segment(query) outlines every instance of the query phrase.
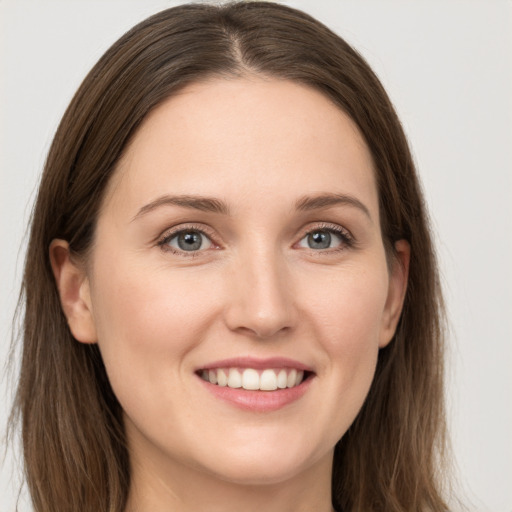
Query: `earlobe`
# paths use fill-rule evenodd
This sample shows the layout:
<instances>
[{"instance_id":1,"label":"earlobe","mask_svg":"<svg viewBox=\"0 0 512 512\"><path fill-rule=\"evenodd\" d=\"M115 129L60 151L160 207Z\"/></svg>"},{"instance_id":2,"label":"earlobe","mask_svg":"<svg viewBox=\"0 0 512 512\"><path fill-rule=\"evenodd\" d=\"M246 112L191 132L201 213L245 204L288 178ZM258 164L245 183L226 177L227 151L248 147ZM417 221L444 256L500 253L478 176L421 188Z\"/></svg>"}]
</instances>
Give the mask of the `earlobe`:
<instances>
[{"instance_id":1,"label":"earlobe","mask_svg":"<svg viewBox=\"0 0 512 512\"><path fill-rule=\"evenodd\" d=\"M389 280L388 296L386 302L383 318L379 347L383 348L390 342L394 335L402 310L407 288L410 259L410 244L405 240L400 240L395 243L395 252L391 266Z\"/></svg>"},{"instance_id":2,"label":"earlobe","mask_svg":"<svg viewBox=\"0 0 512 512\"><path fill-rule=\"evenodd\" d=\"M52 268L59 294L62 308L73 336L81 343L93 343L97 342L96 330L92 313L92 308L89 285L89 281L82 267L72 260L68 242L55 238L50 245L49 254Z\"/></svg>"}]
</instances>

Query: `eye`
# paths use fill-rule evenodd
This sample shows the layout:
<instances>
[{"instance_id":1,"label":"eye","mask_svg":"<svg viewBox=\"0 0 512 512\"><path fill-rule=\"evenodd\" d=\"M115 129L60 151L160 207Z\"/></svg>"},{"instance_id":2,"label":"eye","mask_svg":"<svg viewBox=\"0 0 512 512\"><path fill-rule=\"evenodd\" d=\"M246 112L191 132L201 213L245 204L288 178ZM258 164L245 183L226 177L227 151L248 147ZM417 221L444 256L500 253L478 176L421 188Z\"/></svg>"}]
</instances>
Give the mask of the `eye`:
<instances>
[{"instance_id":1,"label":"eye","mask_svg":"<svg viewBox=\"0 0 512 512\"><path fill-rule=\"evenodd\" d=\"M199 230L188 229L180 231L168 236L161 241L160 244L161 245L177 252L195 252L211 248L213 244L209 237Z\"/></svg>"},{"instance_id":2,"label":"eye","mask_svg":"<svg viewBox=\"0 0 512 512\"><path fill-rule=\"evenodd\" d=\"M331 228L324 228L320 229L316 229L307 233L299 242L299 247L320 250L340 248L344 246L350 245L351 241L350 237L347 234L340 230Z\"/></svg>"}]
</instances>

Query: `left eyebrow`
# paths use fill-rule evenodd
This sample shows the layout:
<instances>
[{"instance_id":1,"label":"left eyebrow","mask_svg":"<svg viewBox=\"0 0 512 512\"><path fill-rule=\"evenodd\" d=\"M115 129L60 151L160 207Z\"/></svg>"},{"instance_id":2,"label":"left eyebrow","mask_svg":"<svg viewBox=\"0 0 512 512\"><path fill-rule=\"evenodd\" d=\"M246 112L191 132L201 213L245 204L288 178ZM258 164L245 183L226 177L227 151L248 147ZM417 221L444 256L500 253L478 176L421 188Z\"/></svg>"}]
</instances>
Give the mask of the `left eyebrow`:
<instances>
[{"instance_id":1,"label":"left eyebrow","mask_svg":"<svg viewBox=\"0 0 512 512\"><path fill-rule=\"evenodd\" d=\"M344 194L335 194L329 193L327 194L322 194L314 196L305 196L299 199L295 204L295 208L300 211L309 211L317 209L327 208L339 205L345 205L357 208L361 211L372 221L371 215L369 209L360 200L353 196Z\"/></svg>"}]
</instances>

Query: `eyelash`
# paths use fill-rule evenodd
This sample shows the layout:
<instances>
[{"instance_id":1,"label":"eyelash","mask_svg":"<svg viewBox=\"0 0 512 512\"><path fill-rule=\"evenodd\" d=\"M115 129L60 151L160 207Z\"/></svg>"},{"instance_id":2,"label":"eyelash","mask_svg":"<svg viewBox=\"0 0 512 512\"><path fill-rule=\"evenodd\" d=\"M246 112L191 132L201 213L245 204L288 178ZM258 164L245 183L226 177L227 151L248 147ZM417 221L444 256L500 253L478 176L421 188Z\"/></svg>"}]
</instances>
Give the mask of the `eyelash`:
<instances>
[{"instance_id":1,"label":"eyelash","mask_svg":"<svg viewBox=\"0 0 512 512\"><path fill-rule=\"evenodd\" d=\"M168 231L158 240L157 245L164 251L173 253L183 257L198 257L204 250L191 251L179 250L174 248L169 245L170 241L182 233L191 232L196 232L206 237L216 249L220 246L215 242L215 238L213 234L205 230L203 226L197 226L193 224L182 226L172 231ZM348 230L337 225L322 223L313 228L303 232L298 242L294 246L310 234L317 232L327 232L335 235L339 237L342 244L338 247L329 248L317 250L310 248L311 251L315 253L330 254L335 253L352 248L356 245L355 239Z\"/></svg>"},{"instance_id":2,"label":"eyelash","mask_svg":"<svg viewBox=\"0 0 512 512\"><path fill-rule=\"evenodd\" d=\"M196 251L188 251L175 249L169 245L170 241L182 233L191 232L199 233L209 239L214 247L218 249L219 245L215 243L213 234L204 229L204 226L198 226L192 224L181 226L177 229L165 232L163 236L158 240L157 245L164 251L179 255L185 257L198 257L203 251L200 250Z\"/></svg>"},{"instance_id":3,"label":"eyelash","mask_svg":"<svg viewBox=\"0 0 512 512\"><path fill-rule=\"evenodd\" d=\"M326 232L337 235L341 240L341 245L338 247L329 248L321 250L310 249L315 253L330 254L339 252L347 249L354 248L357 243L351 233L346 229L338 225L326 223L322 223L303 233L299 241L301 241L310 234L317 232Z\"/></svg>"}]
</instances>

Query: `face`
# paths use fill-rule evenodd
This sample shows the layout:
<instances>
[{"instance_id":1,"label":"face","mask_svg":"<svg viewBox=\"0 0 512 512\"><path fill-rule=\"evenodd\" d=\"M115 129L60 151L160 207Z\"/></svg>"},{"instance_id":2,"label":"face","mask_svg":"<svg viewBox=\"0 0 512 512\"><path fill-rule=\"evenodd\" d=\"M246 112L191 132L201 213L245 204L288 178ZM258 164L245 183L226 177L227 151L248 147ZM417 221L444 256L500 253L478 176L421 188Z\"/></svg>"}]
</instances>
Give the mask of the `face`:
<instances>
[{"instance_id":1,"label":"face","mask_svg":"<svg viewBox=\"0 0 512 512\"><path fill-rule=\"evenodd\" d=\"M149 458L169 470L179 467L228 481L246 483L279 482L300 476L320 464L330 468L333 449L360 410L373 378L379 348L389 343L398 320L406 283L407 249L399 243L397 261L386 259L379 223L378 196L370 153L353 122L320 93L295 83L254 77L228 80L220 79L193 85L167 100L149 115L133 139L109 185L98 221L95 243L85 275L74 280L79 291L63 302L73 333L80 342L98 342L114 392L123 407L129 446L139 460ZM65 276L67 263L55 275Z\"/></svg>"}]
</instances>

